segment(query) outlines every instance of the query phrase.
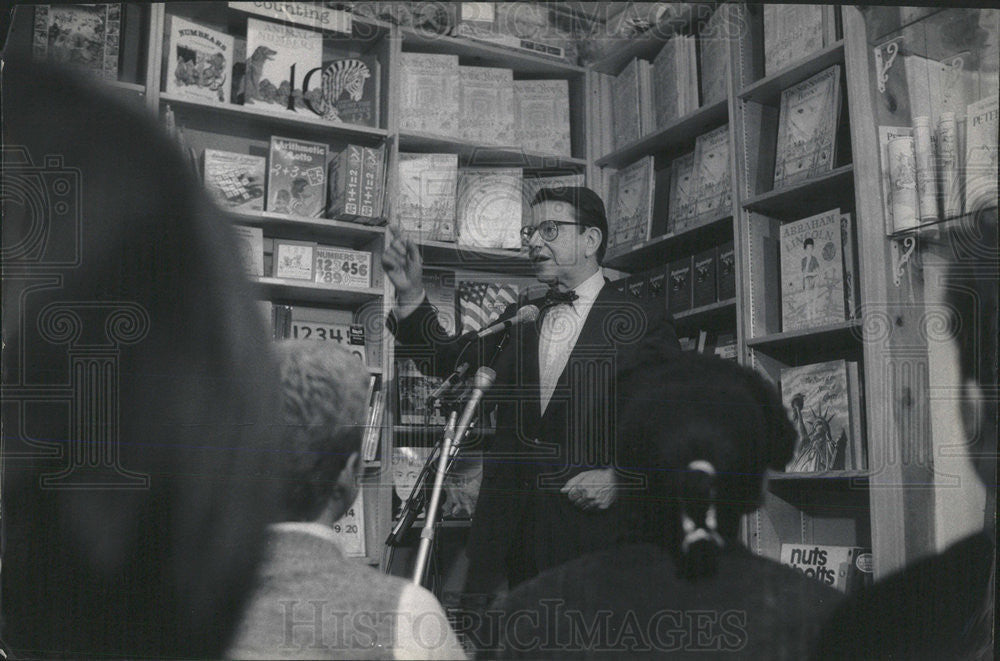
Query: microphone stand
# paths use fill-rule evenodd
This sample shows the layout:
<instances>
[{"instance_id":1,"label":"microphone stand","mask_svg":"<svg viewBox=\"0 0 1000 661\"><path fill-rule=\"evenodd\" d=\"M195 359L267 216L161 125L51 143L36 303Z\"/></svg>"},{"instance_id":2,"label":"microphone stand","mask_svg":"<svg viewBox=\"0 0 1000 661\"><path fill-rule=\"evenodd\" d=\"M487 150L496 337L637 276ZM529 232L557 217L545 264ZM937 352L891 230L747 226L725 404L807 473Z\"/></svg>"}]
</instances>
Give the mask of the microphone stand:
<instances>
[{"instance_id":1,"label":"microphone stand","mask_svg":"<svg viewBox=\"0 0 1000 661\"><path fill-rule=\"evenodd\" d=\"M451 458L453 444L458 447L471 426L476 410L483 395L492 385L496 377L495 370L485 366L478 369L475 375L472 393L467 401L461 417L456 428L454 424L456 412L452 412L445 430L439 457L437 471L431 493L431 501L428 509L424 526L421 532L421 538L412 581L418 585L422 584L432 542L434 538L441 493Z\"/></svg>"}]
</instances>

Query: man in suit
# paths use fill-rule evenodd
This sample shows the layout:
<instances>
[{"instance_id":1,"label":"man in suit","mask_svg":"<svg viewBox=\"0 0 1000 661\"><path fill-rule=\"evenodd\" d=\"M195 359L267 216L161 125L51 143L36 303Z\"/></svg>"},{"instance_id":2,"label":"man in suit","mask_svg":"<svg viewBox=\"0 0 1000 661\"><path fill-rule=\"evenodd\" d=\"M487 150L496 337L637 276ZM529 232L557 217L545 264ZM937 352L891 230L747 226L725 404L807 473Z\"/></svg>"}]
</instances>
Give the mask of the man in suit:
<instances>
[{"instance_id":1,"label":"man in suit","mask_svg":"<svg viewBox=\"0 0 1000 661\"><path fill-rule=\"evenodd\" d=\"M266 558L258 573L256 588L228 656L232 658L421 659L465 659L464 655L437 600L425 589L396 577L385 576L343 556L332 528L356 501L361 431L365 420L367 377L352 354L331 343L299 340L280 343L277 347L281 360L281 391L284 425L272 441L281 474L281 522L269 526Z\"/></svg>"},{"instance_id":2,"label":"man in suit","mask_svg":"<svg viewBox=\"0 0 1000 661\"><path fill-rule=\"evenodd\" d=\"M609 235L604 205L597 194L584 186L541 190L532 201L532 223L522 228L522 241L538 279L550 287L547 296L527 302L542 309L539 320L515 325L507 338L503 333L469 343L468 337L447 337L423 291L421 257L414 243L389 231L382 265L396 288L397 306L387 322L404 352L424 352L437 376L448 375L459 362L469 362L471 374L479 364L491 364L498 376L485 401L497 407L495 436L485 449L482 480L467 548L470 563L465 592L489 594L506 578L510 587L531 578L540 571L614 543L624 530L623 508L618 504L618 492L632 483L616 459L617 375L656 347L680 348L663 305L646 309L607 285L600 268ZM519 306L509 306L499 319L514 317Z\"/></svg>"}]
</instances>

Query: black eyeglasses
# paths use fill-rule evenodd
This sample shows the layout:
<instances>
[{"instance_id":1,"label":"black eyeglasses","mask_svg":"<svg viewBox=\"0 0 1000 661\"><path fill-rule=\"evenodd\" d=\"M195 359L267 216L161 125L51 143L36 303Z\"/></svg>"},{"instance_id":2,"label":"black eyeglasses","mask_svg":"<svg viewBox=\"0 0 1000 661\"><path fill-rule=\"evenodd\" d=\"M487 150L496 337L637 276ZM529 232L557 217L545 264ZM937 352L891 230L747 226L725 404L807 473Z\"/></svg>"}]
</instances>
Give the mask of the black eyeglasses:
<instances>
[{"instance_id":1,"label":"black eyeglasses","mask_svg":"<svg viewBox=\"0 0 1000 661\"><path fill-rule=\"evenodd\" d=\"M532 238L536 231L539 233L543 240L551 242L557 238L559 233L559 225L575 225L580 226L580 223L567 221L545 220L537 225L531 226L525 226L521 228L520 232L522 243L527 244Z\"/></svg>"}]
</instances>

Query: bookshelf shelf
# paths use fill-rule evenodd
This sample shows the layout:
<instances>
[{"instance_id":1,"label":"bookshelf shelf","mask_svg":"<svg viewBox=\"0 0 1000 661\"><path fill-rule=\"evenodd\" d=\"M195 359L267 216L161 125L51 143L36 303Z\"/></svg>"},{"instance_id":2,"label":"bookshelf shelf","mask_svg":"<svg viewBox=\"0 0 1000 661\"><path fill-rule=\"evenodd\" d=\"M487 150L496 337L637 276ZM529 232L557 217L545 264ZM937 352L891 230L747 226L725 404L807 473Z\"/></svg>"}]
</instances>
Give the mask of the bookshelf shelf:
<instances>
[{"instance_id":1,"label":"bookshelf shelf","mask_svg":"<svg viewBox=\"0 0 1000 661\"><path fill-rule=\"evenodd\" d=\"M799 60L773 74L751 83L738 93L738 97L743 100L768 105L778 106L782 90L806 79L835 64L844 64L845 59L843 39L805 58Z\"/></svg>"},{"instance_id":2,"label":"bookshelf shelf","mask_svg":"<svg viewBox=\"0 0 1000 661\"><path fill-rule=\"evenodd\" d=\"M585 159L526 151L518 147L507 147L491 145L480 145L452 137L402 131L399 135L399 150L405 152L437 152L456 153L462 161L462 165L492 167L504 167L534 169L560 169L581 171L588 165Z\"/></svg>"},{"instance_id":3,"label":"bookshelf shelf","mask_svg":"<svg viewBox=\"0 0 1000 661\"><path fill-rule=\"evenodd\" d=\"M899 239L910 236L918 236L928 238L935 237L945 232L951 231L959 227L966 228L971 232L974 232L975 214L969 213L961 215L929 222L922 223L918 226L910 229L902 230L890 233L888 237L894 239Z\"/></svg>"},{"instance_id":4,"label":"bookshelf shelf","mask_svg":"<svg viewBox=\"0 0 1000 661\"><path fill-rule=\"evenodd\" d=\"M664 127L596 160L595 165L621 168L646 155L663 152L675 152L692 147L694 138L728 122L728 102L724 99L711 105L704 106Z\"/></svg>"},{"instance_id":5,"label":"bookshelf shelf","mask_svg":"<svg viewBox=\"0 0 1000 661\"><path fill-rule=\"evenodd\" d=\"M488 42L461 37L451 37L407 27L400 27L404 51L458 55L462 65L490 66L514 69L515 73L561 77L581 76L586 72L584 68L554 57L517 48L510 48Z\"/></svg>"},{"instance_id":6,"label":"bookshelf shelf","mask_svg":"<svg viewBox=\"0 0 1000 661\"><path fill-rule=\"evenodd\" d=\"M860 348L861 342L862 320L853 319L842 322L805 329L775 333L747 339L746 343L748 347L771 355L806 354L822 355L824 352ZM814 358L809 362L816 362L820 358Z\"/></svg>"},{"instance_id":7,"label":"bookshelf shelf","mask_svg":"<svg viewBox=\"0 0 1000 661\"><path fill-rule=\"evenodd\" d=\"M659 51L666 40L675 34L690 29L697 21L706 20L712 14L715 4L702 2L677 5L685 13L661 21L660 24L641 34L631 38L622 37L624 44L612 48L602 57L593 63L592 67L595 71L615 75L633 58L652 59Z\"/></svg>"},{"instance_id":8,"label":"bookshelf shelf","mask_svg":"<svg viewBox=\"0 0 1000 661\"><path fill-rule=\"evenodd\" d=\"M473 270L485 270L506 274L529 274L533 273L531 264L525 255L519 251L481 248L471 248L448 242L426 241L417 241L425 264L432 267L459 268L467 268Z\"/></svg>"},{"instance_id":9,"label":"bookshelf shelf","mask_svg":"<svg viewBox=\"0 0 1000 661\"><path fill-rule=\"evenodd\" d=\"M326 139L332 136L342 140L361 140L367 143L374 143L385 139L389 135L385 129L347 124L337 124L304 115L298 116L233 103L225 104L210 103L161 92L159 96L161 104L169 104L182 108L219 113L232 118L270 126L283 126L306 130L314 134L321 132Z\"/></svg>"},{"instance_id":10,"label":"bookshelf shelf","mask_svg":"<svg viewBox=\"0 0 1000 661\"><path fill-rule=\"evenodd\" d=\"M384 291L380 288L348 289L336 288L304 281L299 282L271 277L257 278L256 283L260 291L260 295L277 303L303 303L322 304L332 306L350 306L357 305L381 296Z\"/></svg>"},{"instance_id":11,"label":"bookshelf shelf","mask_svg":"<svg viewBox=\"0 0 1000 661\"><path fill-rule=\"evenodd\" d=\"M854 167L852 163L837 168L826 174L800 183L763 193L752 197L743 204L744 209L784 220L791 220L805 217L837 206L843 210L854 208Z\"/></svg>"},{"instance_id":12,"label":"bookshelf shelf","mask_svg":"<svg viewBox=\"0 0 1000 661\"><path fill-rule=\"evenodd\" d=\"M622 271L633 271L646 268L651 264L661 264L679 256L688 255L730 241L733 237L732 216L728 213L709 221L702 225L675 234L671 233L652 238L638 245L631 251L605 259L605 266Z\"/></svg>"},{"instance_id":13,"label":"bookshelf shelf","mask_svg":"<svg viewBox=\"0 0 1000 661\"><path fill-rule=\"evenodd\" d=\"M769 471L766 478L772 482L777 482L828 483L841 485L854 483L867 485L870 474L868 470L833 470L829 471L806 473L790 473L775 471Z\"/></svg>"},{"instance_id":14,"label":"bookshelf shelf","mask_svg":"<svg viewBox=\"0 0 1000 661\"><path fill-rule=\"evenodd\" d=\"M385 233L385 227L321 218L311 218L266 212L228 213L234 223L262 228L268 234L279 235L283 238L299 240L327 240L334 241L339 245L347 245L353 248L359 248L364 246Z\"/></svg>"},{"instance_id":15,"label":"bookshelf shelf","mask_svg":"<svg viewBox=\"0 0 1000 661\"><path fill-rule=\"evenodd\" d=\"M111 80L104 83L109 87L117 91L129 92L145 97L146 91L145 85L131 83L123 81Z\"/></svg>"},{"instance_id":16,"label":"bookshelf shelf","mask_svg":"<svg viewBox=\"0 0 1000 661\"><path fill-rule=\"evenodd\" d=\"M722 301L718 301L714 303L675 313L674 316L675 321L689 324L692 322L705 322L712 317L733 318L735 321L736 303L736 299L733 298Z\"/></svg>"}]
</instances>

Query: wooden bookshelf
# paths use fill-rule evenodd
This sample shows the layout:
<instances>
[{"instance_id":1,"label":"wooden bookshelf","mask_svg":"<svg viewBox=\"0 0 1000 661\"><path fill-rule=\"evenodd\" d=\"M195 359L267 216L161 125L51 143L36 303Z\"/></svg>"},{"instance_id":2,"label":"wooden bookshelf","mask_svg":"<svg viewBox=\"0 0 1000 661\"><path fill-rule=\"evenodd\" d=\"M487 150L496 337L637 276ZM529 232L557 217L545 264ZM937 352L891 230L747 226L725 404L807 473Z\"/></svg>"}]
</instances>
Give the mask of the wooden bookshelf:
<instances>
[{"instance_id":1,"label":"wooden bookshelf","mask_svg":"<svg viewBox=\"0 0 1000 661\"><path fill-rule=\"evenodd\" d=\"M692 136L700 135L720 126L728 121L728 100L723 100L714 104L701 107L695 111L677 119L668 125L633 142L620 149L596 159L595 164L602 167L606 166L622 168L646 155L663 153L675 154L691 147Z\"/></svg>"},{"instance_id":2,"label":"wooden bookshelf","mask_svg":"<svg viewBox=\"0 0 1000 661\"><path fill-rule=\"evenodd\" d=\"M837 168L826 174L751 197L743 203L744 209L784 220L793 220L805 217L837 206L843 210L854 208L854 168L852 163Z\"/></svg>"},{"instance_id":3,"label":"wooden bookshelf","mask_svg":"<svg viewBox=\"0 0 1000 661\"><path fill-rule=\"evenodd\" d=\"M340 288L304 281L289 280L272 277L262 277L255 279L261 296L267 299L286 304L315 304L333 307L353 307L383 295L383 289L373 287L361 289Z\"/></svg>"}]
</instances>

